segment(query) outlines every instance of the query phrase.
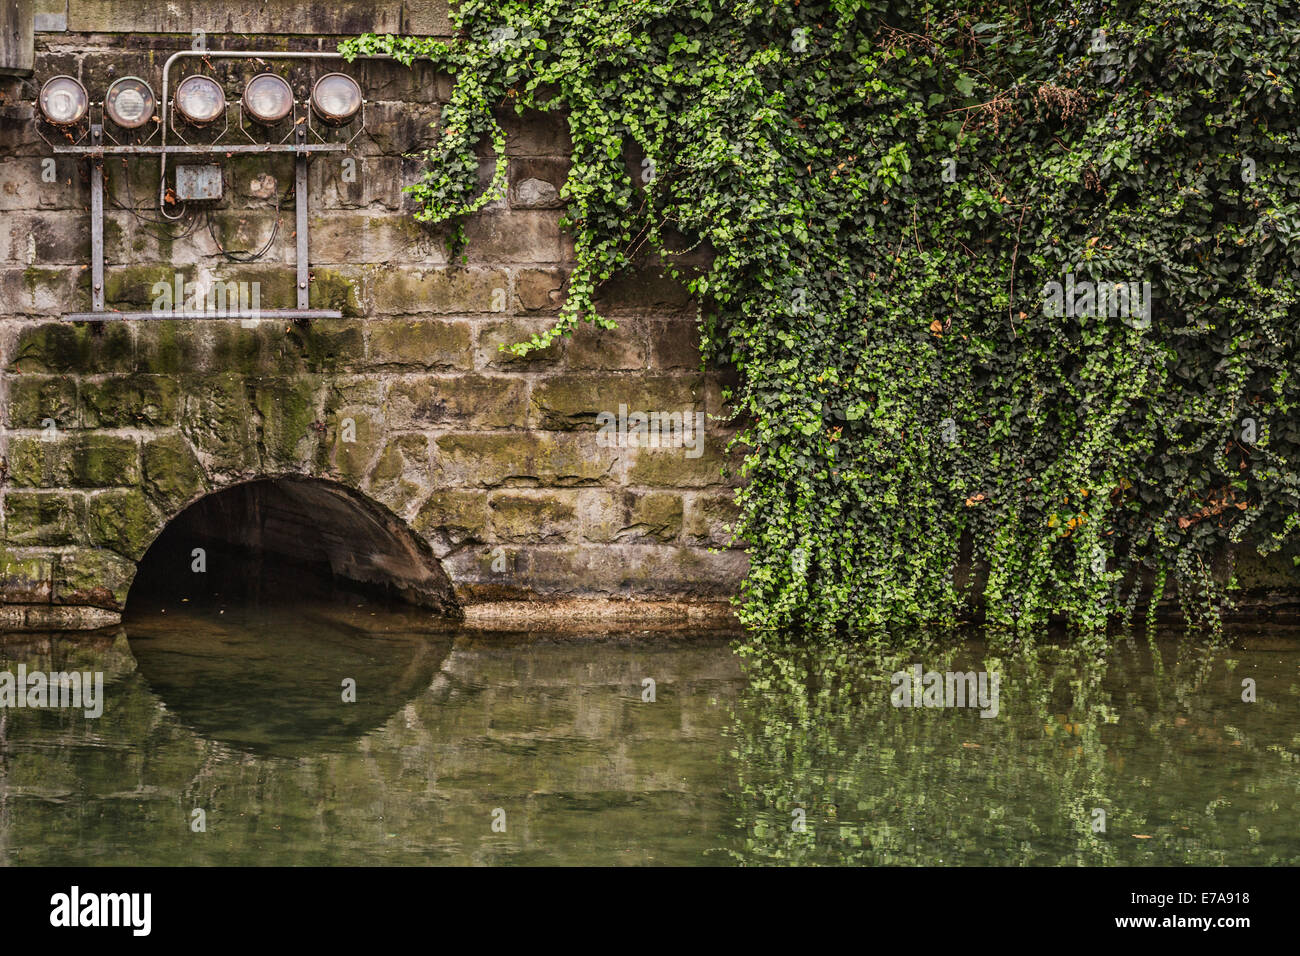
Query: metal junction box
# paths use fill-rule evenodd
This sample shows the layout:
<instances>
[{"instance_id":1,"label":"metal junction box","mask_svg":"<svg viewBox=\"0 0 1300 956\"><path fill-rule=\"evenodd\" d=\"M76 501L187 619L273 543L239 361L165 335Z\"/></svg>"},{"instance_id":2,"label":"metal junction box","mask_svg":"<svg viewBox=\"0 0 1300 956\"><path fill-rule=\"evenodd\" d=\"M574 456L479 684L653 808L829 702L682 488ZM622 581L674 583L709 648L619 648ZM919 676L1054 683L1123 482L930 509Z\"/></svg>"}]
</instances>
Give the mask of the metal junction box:
<instances>
[{"instance_id":1,"label":"metal junction box","mask_svg":"<svg viewBox=\"0 0 1300 956\"><path fill-rule=\"evenodd\" d=\"M176 167L176 198L180 201L202 201L219 200L222 196L222 168L218 165L181 165Z\"/></svg>"}]
</instances>

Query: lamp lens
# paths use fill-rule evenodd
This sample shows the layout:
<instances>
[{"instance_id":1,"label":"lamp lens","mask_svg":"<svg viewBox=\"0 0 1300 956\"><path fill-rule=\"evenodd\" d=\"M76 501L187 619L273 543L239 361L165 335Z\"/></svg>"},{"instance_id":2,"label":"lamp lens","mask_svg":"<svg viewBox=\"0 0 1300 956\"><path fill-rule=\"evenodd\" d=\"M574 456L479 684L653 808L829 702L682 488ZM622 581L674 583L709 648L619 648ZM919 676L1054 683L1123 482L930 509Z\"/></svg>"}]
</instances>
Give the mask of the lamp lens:
<instances>
[{"instance_id":1,"label":"lamp lens","mask_svg":"<svg viewBox=\"0 0 1300 956\"><path fill-rule=\"evenodd\" d=\"M211 122L221 115L225 106L225 96L219 84L208 76L194 75L183 80L177 90L176 97L176 106L186 120L194 124L203 124Z\"/></svg>"},{"instance_id":2,"label":"lamp lens","mask_svg":"<svg viewBox=\"0 0 1300 956\"><path fill-rule=\"evenodd\" d=\"M279 76L267 73L253 77L245 87L243 102L245 109L254 120L264 123L274 123L286 118L293 106L293 95L288 83Z\"/></svg>"},{"instance_id":3,"label":"lamp lens","mask_svg":"<svg viewBox=\"0 0 1300 956\"><path fill-rule=\"evenodd\" d=\"M110 119L119 126L128 129L136 129L146 124L152 117L155 107L155 100L151 88L143 81L134 77L124 77L115 81L109 88L105 96L105 109Z\"/></svg>"},{"instance_id":4,"label":"lamp lens","mask_svg":"<svg viewBox=\"0 0 1300 956\"><path fill-rule=\"evenodd\" d=\"M74 78L67 76L55 76L45 83L39 95L39 104L42 114L48 122L57 125L73 125L86 115L88 107L88 100L84 87Z\"/></svg>"},{"instance_id":5,"label":"lamp lens","mask_svg":"<svg viewBox=\"0 0 1300 956\"><path fill-rule=\"evenodd\" d=\"M313 107L323 120L334 125L340 125L347 122L361 107L361 92L357 83L350 77L343 74L333 73L321 77L314 86L312 94Z\"/></svg>"}]
</instances>

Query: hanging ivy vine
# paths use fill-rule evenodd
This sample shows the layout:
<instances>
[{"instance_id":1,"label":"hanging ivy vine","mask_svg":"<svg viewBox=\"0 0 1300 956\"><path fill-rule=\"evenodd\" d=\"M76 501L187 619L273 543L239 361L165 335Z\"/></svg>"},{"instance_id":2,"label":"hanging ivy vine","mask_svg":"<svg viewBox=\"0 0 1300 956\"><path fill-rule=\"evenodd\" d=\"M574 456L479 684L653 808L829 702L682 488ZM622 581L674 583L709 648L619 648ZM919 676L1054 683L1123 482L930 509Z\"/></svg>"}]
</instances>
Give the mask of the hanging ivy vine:
<instances>
[{"instance_id":1,"label":"hanging ivy vine","mask_svg":"<svg viewBox=\"0 0 1300 956\"><path fill-rule=\"evenodd\" d=\"M712 251L711 266L688 279L698 299L706 353L739 368L736 395L747 453L738 532L751 548L740 613L758 630L888 635L961 620L979 591L989 625L1030 633L1061 616L1090 636L1135 608L1140 586L1173 584L1194 623L1215 625L1226 598L1214 564L1228 546L1290 547L1300 512L1296 273L1300 260L1300 143L1293 78L1300 47L1295 8L1268 0L1152 0L1120 4L892 0L467 0L453 6L454 40L366 35L343 44L344 53L433 60L456 79L425 174L410 188L424 221L457 221L501 193L505 168L502 110L564 111L573 140L572 171L563 189L577 262L557 325L514 350L541 349L582 320L609 325L592 304L598 287L650 248L672 265L677 236ZM496 150L496 177L485 191L479 178L481 144ZM626 162L629 148L645 157L646 178Z\"/></svg>"}]
</instances>

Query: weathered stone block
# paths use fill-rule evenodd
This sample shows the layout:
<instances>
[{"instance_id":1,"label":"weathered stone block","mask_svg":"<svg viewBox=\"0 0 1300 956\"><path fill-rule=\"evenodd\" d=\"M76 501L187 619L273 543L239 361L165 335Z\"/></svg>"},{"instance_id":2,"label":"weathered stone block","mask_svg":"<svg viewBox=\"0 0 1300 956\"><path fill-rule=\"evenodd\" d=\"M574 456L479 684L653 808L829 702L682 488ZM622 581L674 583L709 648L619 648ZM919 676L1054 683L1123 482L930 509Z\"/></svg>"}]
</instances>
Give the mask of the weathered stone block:
<instances>
[{"instance_id":1,"label":"weathered stone block","mask_svg":"<svg viewBox=\"0 0 1300 956\"><path fill-rule=\"evenodd\" d=\"M702 454L696 458L688 457L684 448L636 449L630 450L634 455L628 474L630 483L654 487L698 488L732 483L732 479L723 476L723 468L727 465L732 476L736 475L741 456L735 453L728 455L723 452L724 440L716 435L705 433Z\"/></svg>"},{"instance_id":2,"label":"weathered stone block","mask_svg":"<svg viewBox=\"0 0 1300 956\"><path fill-rule=\"evenodd\" d=\"M564 539L576 534L579 524L578 513L571 495L541 490L535 491L497 492L489 496L488 505L492 531L497 540L512 542L536 542L551 539Z\"/></svg>"},{"instance_id":3,"label":"weathered stone block","mask_svg":"<svg viewBox=\"0 0 1300 956\"><path fill-rule=\"evenodd\" d=\"M487 313L506 310L507 305L508 276L502 270L451 268L412 270L383 268L373 278L375 310L381 315L430 313L445 314Z\"/></svg>"},{"instance_id":4,"label":"weathered stone block","mask_svg":"<svg viewBox=\"0 0 1300 956\"><path fill-rule=\"evenodd\" d=\"M348 68L354 70L361 68L358 79L368 100L376 101L396 101L445 103L450 97L453 79L448 73L423 60L414 61L409 68L394 60L357 60Z\"/></svg>"},{"instance_id":5,"label":"weathered stone block","mask_svg":"<svg viewBox=\"0 0 1300 956\"><path fill-rule=\"evenodd\" d=\"M386 408L388 421L394 427L447 425L459 425L473 427L525 427L528 409L528 386L526 382L513 378L464 375L460 376L404 378L396 381L390 386Z\"/></svg>"},{"instance_id":6,"label":"weathered stone block","mask_svg":"<svg viewBox=\"0 0 1300 956\"><path fill-rule=\"evenodd\" d=\"M5 109L0 109L0 152L10 157L27 156L45 157L49 153L48 145L39 137L33 120L35 111L30 103L11 103ZM68 72L60 67L68 63L75 64L75 59L67 55L59 56L46 53L42 55L42 67L50 69L49 76ZM67 156L66 165L70 170L76 161ZM65 173L62 178L69 178ZM67 171L57 170L62 173Z\"/></svg>"},{"instance_id":7,"label":"weathered stone block","mask_svg":"<svg viewBox=\"0 0 1300 956\"><path fill-rule=\"evenodd\" d=\"M596 448L594 440L583 440L584 436L537 432L500 432L471 434L449 434L435 438L434 482L453 487L492 486L504 484L547 484L561 486L594 484L615 480L621 466L619 449Z\"/></svg>"},{"instance_id":8,"label":"weathered stone block","mask_svg":"<svg viewBox=\"0 0 1300 956\"><path fill-rule=\"evenodd\" d=\"M709 547L729 547L741 545L727 529L738 521L739 511L733 491L716 493L702 493L691 496L686 509L683 540L690 544Z\"/></svg>"},{"instance_id":9,"label":"weathered stone block","mask_svg":"<svg viewBox=\"0 0 1300 956\"><path fill-rule=\"evenodd\" d=\"M429 487L429 459L428 440L424 435L404 434L390 439L370 473L366 487L370 495L400 515L406 516L426 494Z\"/></svg>"},{"instance_id":10,"label":"weathered stone block","mask_svg":"<svg viewBox=\"0 0 1300 956\"><path fill-rule=\"evenodd\" d=\"M290 323L280 329L275 322L261 323L269 334L276 336L281 354L306 371L317 373L335 373L363 365L365 352L363 322L346 319L316 319L307 324Z\"/></svg>"},{"instance_id":11,"label":"weathered stone block","mask_svg":"<svg viewBox=\"0 0 1300 956\"><path fill-rule=\"evenodd\" d=\"M31 188L34 182L39 181L40 167L27 160L6 159L0 162L0 212L24 211L39 208L37 201L38 191Z\"/></svg>"},{"instance_id":12,"label":"weathered stone block","mask_svg":"<svg viewBox=\"0 0 1300 956\"><path fill-rule=\"evenodd\" d=\"M251 471L257 465L256 432L252 418L251 402L246 392L244 378L237 374L189 376L182 380L184 396L181 415L181 431L197 452L211 461L210 469L214 477L233 476Z\"/></svg>"},{"instance_id":13,"label":"weathered stone block","mask_svg":"<svg viewBox=\"0 0 1300 956\"><path fill-rule=\"evenodd\" d=\"M264 470L296 470L310 462L318 437L312 426L317 419L319 384L315 376L297 379L259 381L252 387L252 398L259 438L260 464Z\"/></svg>"},{"instance_id":14,"label":"weathered stone block","mask_svg":"<svg viewBox=\"0 0 1300 956\"><path fill-rule=\"evenodd\" d=\"M203 30L208 33L334 35L349 36L367 32L404 33L403 7L409 6L431 10L415 19L422 25L434 23L439 5L445 10L445 3L438 0L388 0L373 4L304 7L293 0L229 0L216 6L196 0L177 0L164 4L141 4L133 0L71 0L68 11L68 29L73 32L142 34L155 33L188 35L193 30Z\"/></svg>"},{"instance_id":15,"label":"weathered stone block","mask_svg":"<svg viewBox=\"0 0 1300 956\"><path fill-rule=\"evenodd\" d=\"M366 215L334 213L314 220L311 225L312 262L327 263L384 262L429 265L445 265L447 261L445 241L440 235L406 215Z\"/></svg>"},{"instance_id":16,"label":"weathered stone block","mask_svg":"<svg viewBox=\"0 0 1300 956\"><path fill-rule=\"evenodd\" d=\"M631 496L627 492L603 488L586 488L575 491L576 508L581 522L581 538L589 542L606 543L615 541L628 525L628 502Z\"/></svg>"},{"instance_id":17,"label":"weathered stone block","mask_svg":"<svg viewBox=\"0 0 1300 956\"><path fill-rule=\"evenodd\" d=\"M309 168L309 185L312 197L312 209L318 212L339 209L368 209L379 206L392 211L412 211L415 207L412 198L403 191L405 185L416 180L425 162L418 157L382 156L365 156L356 168L356 177L347 179L342 177L338 164L316 163Z\"/></svg>"},{"instance_id":18,"label":"weathered stone block","mask_svg":"<svg viewBox=\"0 0 1300 956\"><path fill-rule=\"evenodd\" d=\"M119 610L125 605L127 595L137 567L134 561L108 550L88 548L80 548L59 554L53 568L52 579L53 600L61 604L97 607Z\"/></svg>"},{"instance_id":19,"label":"weathered stone block","mask_svg":"<svg viewBox=\"0 0 1300 956\"><path fill-rule=\"evenodd\" d=\"M649 367L657 369L682 369L696 371L702 368L699 329L693 321L670 320L651 320L646 322L649 345Z\"/></svg>"},{"instance_id":20,"label":"weathered stone block","mask_svg":"<svg viewBox=\"0 0 1300 956\"><path fill-rule=\"evenodd\" d=\"M185 283L195 282L195 273L192 266L181 268L170 264L162 265L145 264L106 270L104 278L106 308L110 310L131 311L177 310L193 307L192 301L186 301ZM176 277L179 273L182 277L180 302L175 301Z\"/></svg>"},{"instance_id":21,"label":"weathered stone block","mask_svg":"<svg viewBox=\"0 0 1300 956\"><path fill-rule=\"evenodd\" d=\"M345 274L341 271L317 267L310 272L309 303L313 309L338 309L344 317L359 317L367 313L367 306L363 304L362 277ZM287 296L282 301L282 307L291 307L294 300Z\"/></svg>"},{"instance_id":22,"label":"weathered stone block","mask_svg":"<svg viewBox=\"0 0 1300 956\"><path fill-rule=\"evenodd\" d=\"M362 373L358 375L329 379L330 390L326 401L326 413L331 414L344 406L368 406L378 411L384 403L385 379L368 373Z\"/></svg>"},{"instance_id":23,"label":"weathered stone block","mask_svg":"<svg viewBox=\"0 0 1300 956\"><path fill-rule=\"evenodd\" d=\"M64 311L74 311L89 307L89 271L83 268L69 266L53 268L31 265L21 269L14 267L0 269L0 301L3 305L5 314L12 317L27 316L48 319Z\"/></svg>"},{"instance_id":24,"label":"weathered stone block","mask_svg":"<svg viewBox=\"0 0 1300 956\"><path fill-rule=\"evenodd\" d=\"M54 442L33 436L16 437L10 441L9 456L10 479L14 485L28 487L109 487L137 484L140 477L139 449L135 438L90 433L59 437Z\"/></svg>"},{"instance_id":25,"label":"weathered stone block","mask_svg":"<svg viewBox=\"0 0 1300 956\"><path fill-rule=\"evenodd\" d=\"M522 549L519 554L522 565L515 577L537 595L622 595L630 593L650 593L705 600L725 599L733 594L747 567L747 557L740 551L710 552L700 549L661 544L556 545L541 543Z\"/></svg>"},{"instance_id":26,"label":"weathered stone block","mask_svg":"<svg viewBox=\"0 0 1300 956\"><path fill-rule=\"evenodd\" d=\"M526 178L511 186L510 203L513 209L560 209L564 204L560 197L557 187L551 183L537 178Z\"/></svg>"},{"instance_id":27,"label":"weathered stone block","mask_svg":"<svg viewBox=\"0 0 1300 956\"><path fill-rule=\"evenodd\" d=\"M14 234L10 238L11 248L22 256L24 262L40 263L44 266L59 264L78 266L90 261L90 237L84 214L74 210L61 211L50 210L24 216L14 215L11 230ZM109 240L106 221L106 242Z\"/></svg>"},{"instance_id":28,"label":"weathered stone block","mask_svg":"<svg viewBox=\"0 0 1300 956\"><path fill-rule=\"evenodd\" d=\"M635 318L627 318L620 321L616 329L604 329L590 323L582 322L573 330L568 348L566 365L572 370L642 370L647 366L645 335L640 321Z\"/></svg>"},{"instance_id":29,"label":"weathered stone block","mask_svg":"<svg viewBox=\"0 0 1300 956\"><path fill-rule=\"evenodd\" d=\"M445 537L447 543L457 545L468 540L485 540L487 524L486 494L479 490L440 490L435 492L420 509L412 523L415 529L426 536Z\"/></svg>"},{"instance_id":30,"label":"weathered stone block","mask_svg":"<svg viewBox=\"0 0 1300 956\"><path fill-rule=\"evenodd\" d=\"M142 557L165 522L162 516L156 512L143 491L138 489L104 491L90 496L87 506L90 543L137 561Z\"/></svg>"},{"instance_id":31,"label":"weathered stone block","mask_svg":"<svg viewBox=\"0 0 1300 956\"><path fill-rule=\"evenodd\" d=\"M155 427L176 424L179 408L179 384L174 378L154 375L128 375L83 382L80 390L81 422L86 427Z\"/></svg>"},{"instance_id":32,"label":"weathered stone block","mask_svg":"<svg viewBox=\"0 0 1300 956\"><path fill-rule=\"evenodd\" d=\"M512 156L509 161L508 176L510 204L512 208L531 209L562 209L566 203L558 195L566 181L570 166L569 158L560 156L532 157Z\"/></svg>"},{"instance_id":33,"label":"weathered stone block","mask_svg":"<svg viewBox=\"0 0 1300 956\"><path fill-rule=\"evenodd\" d=\"M613 277L601 288L595 303L599 312L613 314L632 313L644 315L668 312L681 312L693 303L684 284L672 278L661 270L646 266Z\"/></svg>"},{"instance_id":34,"label":"weathered stone block","mask_svg":"<svg viewBox=\"0 0 1300 956\"><path fill-rule=\"evenodd\" d=\"M301 370L296 359L297 348L286 348L286 330L284 325L263 320L249 327L236 320L202 321L196 332L199 343L199 366L217 371L232 373L237 372L249 377L276 374L290 374Z\"/></svg>"},{"instance_id":35,"label":"weathered stone block","mask_svg":"<svg viewBox=\"0 0 1300 956\"><path fill-rule=\"evenodd\" d=\"M376 102L372 100L366 105L366 125L367 135L379 153L391 155L399 155L428 149L434 145L441 116L441 106L435 103L406 102Z\"/></svg>"},{"instance_id":36,"label":"weathered stone block","mask_svg":"<svg viewBox=\"0 0 1300 956\"><path fill-rule=\"evenodd\" d=\"M538 263L562 261L564 257L559 224L559 213L545 210L504 210L496 212L484 212L468 218L465 224L466 254L471 262Z\"/></svg>"},{"instance_id":37,"label":"weathered stone block","mask_svg":"<svg viewBox=\"0 0 1300 956\"><path fill-rule=\"evenodd\" d=\"M26 546L61 546L84 543L86 518L85 501L82 495L57 492L50 493L10 491L4 498L5 525L3 538L9 545Z\"/></svg>"},{"instance_id":38,"label":"weathered stone block","mask_svg":"<svg viewBox=\"0 0 1300 956\"><path fill-rule=\"evenodd\" d=\"M682 529L683 521L683 503L680 495L670 492L649 492L629 494L628 523L618 537L634 540L649 539L666 542L677 539Z\"/></svg>"},{"instance_id":39,"label":"weathered stone block","mask_svg":"<svg viewBox=\"0 0 1300 956\"><path fill-rule=\"evenodd\" d=\"M208 214L210 229L221 249L234 254L262 253L258 263L293 263L295 251L292 229L276 228L277 219L283 218L272 209L248 208L247 201L241 201L239 209L213 211ZM274 179L266 173L233 179L231 170L227 167L224 172L228 184L237 189L242 186L244 190L274 188ZM262 307L269 307L271 303L263 302ZM270 182L258 176L269 176Z\"/></svg>"},{"instance_id":40,"label":"weathered stone block","mask_svg":"<svg viewBox=\"0 0 1300 956\"><path fill-rule=\"evenodd\" d=\"M572 155L572 141L569 133L568 115L564 113L527 110L522 114L502 109L497 116L507 135L506 150L509 157L566 157Z\"/></svg>"},{"instance_id":41,"label":"weathered stone block","mask_svg":"<svg viewBox=\"0 0 1300 956\"><path fill-rule=\"evenodd\" d=\"M557 314L564 301L569 275L567 270L559 268L552 269L521 269L515 273L515 296L518 310L543 314Z\"/></svg>"},{"instance_id":42,"label":"weathered stone block","mask_svg":"<svg viewBox=\"0 0 1300 956\"><path fill-rule=\"evenodd\" d=\"M478 368L520 371L551 367L561 359L568 343L568 338L560 338L544 349L532 351L521 357L501 349L505 346L527 341L534 335L540 334L553 324L549 319L517 319L511 318L497 321L485 321L479 325L475 355L475 363Z\"/></svg>"},{"instance_id":43,"label":"weathered stone block","mask_svg":"<svg viewBox=\"0 0 1300 956\"><path fill-rule=\"evenodd\" d=\"M21 603L37 603L48 602L51 598L54 557L50 555L15 552L5 548L0 548L0 595L4 596L6 602Z\"/></svg>"},{"instance_id":44,"label":"weathered stone block","mask_svg":"<svg viewBox=\"0 0 1300 956\"><path fill-rule=\"evenodd\" d=\"M8 377L9 396L6 405L6 424L12 428L45 428L50 420L59 428L73 428L78 424L75 380L67 376L21 375Z\"/></svg>"},{"instance_id":45,"label":"weathered stone block","mask_svg":"<svg viewBox=\"0 0 1300 956\"><path fill-rule=\"evenodd\" d=\"M454 32L450 19L447 0L405 0L402 4L402 32L410 35L450 37Z\"/></svg>"},{"instance_id":46,"label":"weathered stone block","mask_svg":"<svg viewBox=\"0 0 1300 956\"><path fill-rule=\"evenodd\" d=\"M472 332L469 324L461 321L429 320L411 321L384 319L367 322L369 342L367 361L370 366L409 366L428 369L471 369L473 365Z\"/></svg>"},{"instance_id":47,"label":"weathered stone block","mask_svg":"<svg viewBox=\"0 0 1300 956\"><path fill-rule=\"evenodd\" d=\"M132 370L134 348L129 329L122 323L104 323L97 329L88 323L71 324L55 321L23 328L19 333L9 366L14 372L83 372L91 370L102 373Z\"/></svg>"},{"instance_id":48,"label":"weathered stone block","mask_svg":"<svg viewBox=\"0 0 1300 956\"><path fill-rule=\"evenodd\" d=\"M385 429L381 416L377 411L343 406L327 416L325 441L321 444L318 455L325 455L324 470L355 487L360 485L381 446Z\"/></svg>"},{"instance_id":49,"label":"weathered stone block","mask_svg":"<svg viewBox=\"0 0 1300 956\"><path fill-rule=\"evenodd\" d=\"M151 321L137 324L134 371L159 374L171 374L204 370L207 366L205 360L209 358L200 323L192 321Z\"/></svg>"},{"instance_id":50,"label":"weathered stone block","mask_svg":"<svg viewBox=\"0 0 1300 956\"><path fill-rule=\"evenodd\" d=\"M157 506L166 514L173 514L208 489L208 484L203 469L188 442L180 434L172 434L144 441L142 454L143 470L143 486Z\"/></svg>"},{"instance_id":51,"label":"weathered stone block","mask_svg":"<svg viewBox=\"0 0 1300 956\"><path fill-rule=\"evenodd\" d=\"M602 411L617 416L622 404L630 411L678 412L684 415L702 411L702 378L676 375L625 375L590 373L576 373L549 377L534 386L531 397L531 420L535 426L548 429L594 428Z\"/></svg>"}]
</instances>

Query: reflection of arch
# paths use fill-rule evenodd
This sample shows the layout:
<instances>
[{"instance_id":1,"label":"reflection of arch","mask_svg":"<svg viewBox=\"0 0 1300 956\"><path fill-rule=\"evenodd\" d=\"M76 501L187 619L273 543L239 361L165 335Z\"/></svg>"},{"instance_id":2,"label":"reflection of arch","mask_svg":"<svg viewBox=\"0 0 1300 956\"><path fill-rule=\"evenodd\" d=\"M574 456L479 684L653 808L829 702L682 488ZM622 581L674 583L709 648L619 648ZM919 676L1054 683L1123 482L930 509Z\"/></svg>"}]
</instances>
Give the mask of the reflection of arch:
<instances>
[{"instance_id":1,"label":"reflection of arch","mask_svg":"<svg viewBox=\"0 0 1300 956\"><path fill-rule=\"evenodd\" d=\"M354 746L357 739L381 726L426 691L448 649L453 629L431 624L423 612L386 611L378 624L366 606L299 604L266 608L233 607L219 615L175 608L167 614L132 618L125 627L137 674L149 691L178 722L199 736L246 752L300 758L315 753ZM351 700L343 695L351 681Z\"/></svg>"},{"instance_id":2,"label":"reflection of arch","mask_svg":"<svg viewBox=\"0 0 1300 956\"><path fill-rule=\"evenodd\" d=\"M403 601L452 617L462 616L448 577L426 543L390 510L360 493L335 482L295 475L248 480L209 494L191 503L168 522L141 557L127 604L198 599L223 587L230 596L242 591L261 597L310 597L310 587L299 593L299 584L309 580ZM206 568L203 574L193 573L191 556L197 547L204 550ZM281 579L276 576L287 567L293 573Z\"/></svg>"}]
</instances>

